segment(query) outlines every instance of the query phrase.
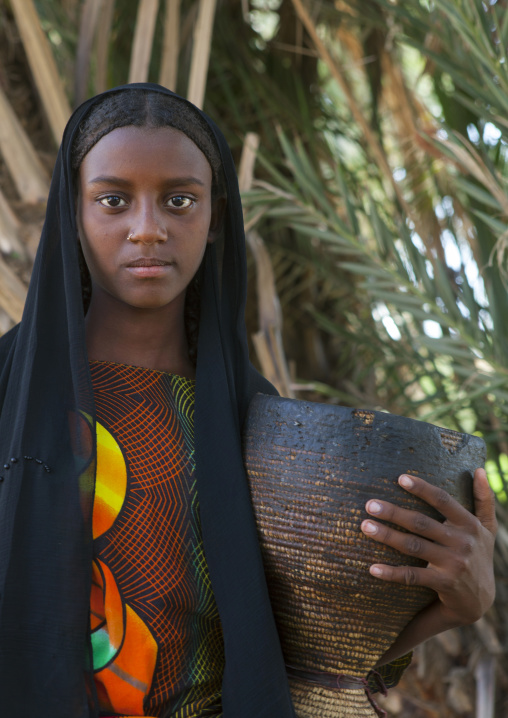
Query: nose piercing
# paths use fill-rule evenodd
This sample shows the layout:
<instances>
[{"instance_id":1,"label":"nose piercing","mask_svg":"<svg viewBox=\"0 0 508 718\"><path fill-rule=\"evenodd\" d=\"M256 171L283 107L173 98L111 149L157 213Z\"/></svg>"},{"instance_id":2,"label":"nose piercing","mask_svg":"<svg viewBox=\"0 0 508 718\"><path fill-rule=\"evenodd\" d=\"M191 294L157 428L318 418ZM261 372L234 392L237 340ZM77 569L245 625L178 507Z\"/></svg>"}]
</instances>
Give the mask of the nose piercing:
<instances>
[{"instance_id":1,"label":"nose piercing","mask_svg":"<svg viewBox=\"0 0 508 718\"><path fill-rule=\"evenodd\" d=\"M131 231L127 237L127 241L132 241L132 238L133 234Z\"/></svg>"}]
</instances>

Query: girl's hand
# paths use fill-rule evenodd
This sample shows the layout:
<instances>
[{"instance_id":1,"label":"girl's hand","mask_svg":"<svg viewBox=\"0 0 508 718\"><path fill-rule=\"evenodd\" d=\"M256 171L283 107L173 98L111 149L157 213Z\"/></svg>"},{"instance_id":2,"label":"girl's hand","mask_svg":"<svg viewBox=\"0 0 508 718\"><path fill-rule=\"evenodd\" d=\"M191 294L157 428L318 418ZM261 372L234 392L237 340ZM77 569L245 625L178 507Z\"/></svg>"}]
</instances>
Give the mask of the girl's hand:
<instances>
[{"instance_id":1,"label":"girl's hand","mask_svg":"<svg viewBox=\"0 0 508 718\"><path fill-rule=\"evenodd\" d=\"M409 623L418 623L417 643L434 634L455 626L473 623L481 617L492 604L495 596L495 585L493 569L493 551L497 527L494 496L483 469L476 469L474 477L475 514L470 513L446 492L417 477L399 476L399 484L410 493L422 499L441 513L446 518L443 524L418 512L397 507L390 503L378 500L369 500L365 506L369 514L407 529L410 533L402 533L383 524L368 520L362 522L361 528L366 535L403 553L427 561L427 567L394 566L375 564L370 567L371 574L385 581L429 587L437 592L438 600Z\"/></svg>"}]
</instances>

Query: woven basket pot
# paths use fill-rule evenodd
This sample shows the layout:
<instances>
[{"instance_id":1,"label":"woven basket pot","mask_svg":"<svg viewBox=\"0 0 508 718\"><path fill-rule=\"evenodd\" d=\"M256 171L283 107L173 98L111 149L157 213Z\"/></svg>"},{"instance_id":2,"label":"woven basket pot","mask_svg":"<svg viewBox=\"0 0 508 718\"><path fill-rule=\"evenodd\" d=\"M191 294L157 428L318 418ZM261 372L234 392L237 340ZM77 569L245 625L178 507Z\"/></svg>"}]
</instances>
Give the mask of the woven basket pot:
<instances>
[{"instance_id":1,"label":"woven basket pot","mask_svg":"<svg viewBox=\"0 0 508 718\"><path fill-rule=\"evenodd\" d=\"M368 569L372 563L419 566L424 564L370 539L360 531L361 521L369 516L364 509L367 499L378 498L442 519L436 511L398 486L397 479L402 473L414 474L444 489L471 511L473 507L472 474L485 461L485 444L481 439L399 416L262 395L257 395L251 403L244 431L244 455L271 600L287 665L306 672L365 678L414 615L436 598L433 590L384 582L371 576ZM332 689L290 676L290 687L298 718L368 718L377 715L364 691L353 688Z\"/></svg>"}]
</instances>

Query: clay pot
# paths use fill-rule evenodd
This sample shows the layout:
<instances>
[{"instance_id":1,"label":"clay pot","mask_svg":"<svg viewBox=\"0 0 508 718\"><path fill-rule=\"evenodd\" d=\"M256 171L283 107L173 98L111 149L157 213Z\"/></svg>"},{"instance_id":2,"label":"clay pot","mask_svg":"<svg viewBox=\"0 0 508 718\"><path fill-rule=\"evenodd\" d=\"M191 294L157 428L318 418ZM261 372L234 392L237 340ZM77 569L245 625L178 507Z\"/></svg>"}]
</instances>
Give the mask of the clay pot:
<instances>
[{"instance_id":1,"label":"clay pot","mask_svg":"<svg viewBox=\"0 0 508 718\"><path fill-rule=\"evenodd\" d=\"M434 509L402 490L396 479L403 473L414 474L444 489L471 511L473 507L472 474L485 461L485 444L481 439L399 416L262 395L257 395L251 403L244 431L244 455L269 589L286 663L300 670L365 678L412 617L436 597L430 589L386 583L369 575L370 564L417 565L423 564L365 536L360 529L367 499L378 498L443 519ZM290 677L290 686L298 718L370 717L376 715L364 691L346 688L339 691Z\"/></svg>"}]
</instances>

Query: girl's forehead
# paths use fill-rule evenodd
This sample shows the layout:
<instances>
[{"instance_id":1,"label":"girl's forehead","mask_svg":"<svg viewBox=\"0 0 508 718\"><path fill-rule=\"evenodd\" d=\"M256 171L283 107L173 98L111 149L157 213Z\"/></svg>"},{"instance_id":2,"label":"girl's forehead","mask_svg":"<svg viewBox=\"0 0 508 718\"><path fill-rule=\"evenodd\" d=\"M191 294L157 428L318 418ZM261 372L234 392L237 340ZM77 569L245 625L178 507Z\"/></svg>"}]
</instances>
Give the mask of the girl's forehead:
<instances>
[{"instance_id":1,"label":"girl's forehead","mask_svg":"<svg viewBox=\"0 0 508 718\"><path fill-rule=\"evenodd\" d=\"M198 173L201 178L209 184L212 179L212 170L206 157L197 145L184 133L171 127L153 128L147 127L125 126L113 130L102 137L85 156L81 165L80 174L82 178L90 173L110 171L112 167L135 172L144 171L160 172L163 167L167 171L174 169L180 171L186 168L194 174Z\"/></svg>"}]
</instances>

